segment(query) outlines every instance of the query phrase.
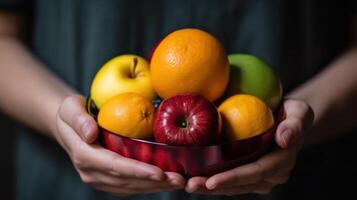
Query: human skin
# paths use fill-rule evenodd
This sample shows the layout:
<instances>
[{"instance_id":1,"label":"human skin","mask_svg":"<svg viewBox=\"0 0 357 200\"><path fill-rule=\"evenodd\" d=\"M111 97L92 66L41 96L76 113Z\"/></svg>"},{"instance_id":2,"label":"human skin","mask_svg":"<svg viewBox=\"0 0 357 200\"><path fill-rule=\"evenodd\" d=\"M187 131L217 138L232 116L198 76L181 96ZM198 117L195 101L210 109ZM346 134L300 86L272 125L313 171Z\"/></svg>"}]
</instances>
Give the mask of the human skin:
<instances>
[{"instance_id":1,"label":"human skin","mask_svg":"<svg viewBox=\"0 0 357 200\"><path fill-rule=\"evenodd\" d=\"M132 195L130 194L170 191L183 188L185 181L179 174L171 172L164 172L160 168L123 157L102 147L95 142L98 132L98 128L94 119L87 114L84 106L85 102L83 97L79 95L62 81L45 69L42 63L36 59L24 45L20 39L20 21L18 17L7 13L0 13L0 108L9 115L23 123L56 140L66 151L83 182L90 185L99 190L121 196Z\"/></svg>"},{"instance_id":2,"label":"human skin","mask_svg":"<svg viewBox=\"0 0 357 200\"><path fill-rule=\"evenodd\" d=\"M235 168L231 170L208 177L194 177L188 180L186 187L187 192L204 194L233 195L249 193L268 194L274 186L288 182L290 173L294 166L298 152L305 146L320 143L325 140L334 138L340 135L345 131L356 127L357 121L355 114L357 111L357 47L354 43L349 49L317 75L296 89L286 96L283 106L287 115L286 119L280 123L276 132L275 140L280 148L262 157L255 162Z\"/></svg>"},{"instance_id":3,"label":"human skin","mask_svg":"<svg viewBox=\"0 0 357 200\"><path fill-rule=\"evenodd\" d=\"M233 195L237 194L252 193L266 194L276 185L284 183L288 180L289 175L295 164L296 156L304 145L318 143L326 139L335 137L345 130L352 128L357 120L353 115L357 110L355 103L357 98L357 66L357 50L352 48L334 62L318 75L299 87L287 96L284 105L287 118L279 124L275 139L280 148L264 156L255 162L224 172L208 177L194 177L186 181L181 175L171 172L164 172L157 167L122 157L103 148L95 142L98 134L98 128L95 120L88 115L84 107L84 98L53 74L46 70L44 65L32 55L20 39L22 31L20 18L11 14L0 12L0 109L19 121L47 136L57 141L67 152L83 182L91 185L99 190L122 196L134 194L166 191L170 191L185 187L187 192L196 193ZM331 123L337 117L345 123Z\"/></svg>"}]
</instances>

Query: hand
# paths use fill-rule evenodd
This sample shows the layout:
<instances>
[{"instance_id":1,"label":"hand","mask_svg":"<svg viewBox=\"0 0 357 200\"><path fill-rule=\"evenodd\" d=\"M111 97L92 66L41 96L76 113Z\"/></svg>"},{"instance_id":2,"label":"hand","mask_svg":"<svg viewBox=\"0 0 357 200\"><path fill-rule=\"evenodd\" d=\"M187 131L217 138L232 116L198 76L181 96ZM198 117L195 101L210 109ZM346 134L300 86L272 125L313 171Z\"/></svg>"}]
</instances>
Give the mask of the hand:
<instances>
[{"instance_id":1,"label":"hand","mask_svg":"<svg viewBox=\"0 0 357 200\"><path fill-rule=\"evenodd\" d=\"M98 134L98 128L95 120L86 112L84 98L80 96L70 96L63 101L57 113L57 130L54 134L57 140L66 151L72 161L75 168L79 174L83 182L90 185L99 190L122 196L134 194L158 192L175 190L184 186L185 181L183 177L176 173L170 172L163 172L160 168L144 163L123 157L115 153L105 149L95 142Z\"/></svg>"},{"instance_id":2,"label":"hand","mask_svg":"<svg viewBox=\"0 0 357 200\"><path fill-rule=\"evenodd\" d=\"M288 181L290 173L294 166L297 155L303 144L304 138L307 131L312 125L314 116L312 109L305 102L298 100L286 100L284 103L284 110L286 114L286 119L279 124L275 135L275 140L280 148L262 157L256 161L212 176L208 178L204 177L194 177L189 179L185 188L187 192L196 193L222 195L233 195L251 193L264 194L268 194L274 186L285 183Z\"/></svg>"}]
</instances>

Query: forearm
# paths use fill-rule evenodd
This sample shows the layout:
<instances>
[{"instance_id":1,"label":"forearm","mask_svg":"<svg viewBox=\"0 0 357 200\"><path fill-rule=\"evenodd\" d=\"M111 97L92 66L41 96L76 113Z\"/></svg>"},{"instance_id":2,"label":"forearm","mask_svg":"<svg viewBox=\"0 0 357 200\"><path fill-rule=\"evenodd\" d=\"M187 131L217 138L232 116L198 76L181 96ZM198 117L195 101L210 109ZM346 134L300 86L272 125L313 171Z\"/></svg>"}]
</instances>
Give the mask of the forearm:
<instances>
[{"instance_id":1,"label":"forearm","mask_svg":"<svg viewBox=\"0 0 357 200\"><path fill-rule=\"evenodd\" d=\"M6 36L0 37L0 108L9 115L31 127L36 129L45 134L51 136L51 130L54 130L55 120L56 113L61 101L67 96L75 92L44 68L43 64L34 58L21 42L21 41L13 37Z\"/></svg>"},{"instance_id":2,"label":"forearm","mask_svg":"<svg viewBox=\"0 0 357 200\"><path fill-rule=\"evenodd\" d=\"M323 140L335 137L343 132L356 126L357 122L356 112L357 114L357 48L353 48L344 54L334 62L329 65L325 70L315 77L295 90L287 96L304 100L311 106L315 114L315 118L313 127L309 133L306 140L306 144L310 144L317 143Z\"/></svg>"}]
</instances>

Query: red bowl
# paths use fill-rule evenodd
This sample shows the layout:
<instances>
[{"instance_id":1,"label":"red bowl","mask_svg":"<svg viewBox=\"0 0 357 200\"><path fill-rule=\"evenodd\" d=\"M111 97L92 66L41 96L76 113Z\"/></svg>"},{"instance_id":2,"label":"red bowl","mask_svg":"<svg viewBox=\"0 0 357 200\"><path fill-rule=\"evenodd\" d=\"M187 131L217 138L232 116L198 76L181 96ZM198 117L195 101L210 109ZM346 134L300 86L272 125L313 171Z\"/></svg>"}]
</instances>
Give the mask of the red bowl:
<instances>
[{"instance_id":1,"label":"red bowl","mask_svg":"<svg viewBox=\"0 0 357 200\"><path fill-rule=\"evenodd\" d=\"M177 172L186 177L199 176L209 176L253 161L257 159L272 148L274 144L274 135L278 124L283 120L284 116L282 111L277 113L275 120L275 126L267 132L251 138L227 143L219 145L201 146L175 146L143 140L130 138L118 135L102 128L100 128L100 141L104 147L125 157L134 159L160 167L163 171L170 171Z\"/></svg>"}]
</instances>

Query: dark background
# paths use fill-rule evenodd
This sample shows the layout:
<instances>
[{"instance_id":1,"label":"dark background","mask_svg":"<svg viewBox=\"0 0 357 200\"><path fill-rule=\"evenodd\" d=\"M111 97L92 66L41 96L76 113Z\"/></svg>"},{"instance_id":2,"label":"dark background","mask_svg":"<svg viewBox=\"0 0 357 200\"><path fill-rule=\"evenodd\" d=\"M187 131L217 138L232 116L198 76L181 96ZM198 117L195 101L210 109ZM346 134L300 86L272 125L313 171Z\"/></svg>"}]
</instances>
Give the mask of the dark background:
<instances>
[{"instance_id":1,"label":"dark background","mask_svg":"<svg viewBox=\"0 0 357 200\"><path fill-rule=\"evenodd\" d=\"M14 149L16 133L16 128L18 125L12 120L5 116L0 111L0 128L2 135L1 135L0 158L1 158L0 165L0 199L14 199L14 186L15 182L14 181L15 177L14 172Z\"/></svg>"}]
</instances>

